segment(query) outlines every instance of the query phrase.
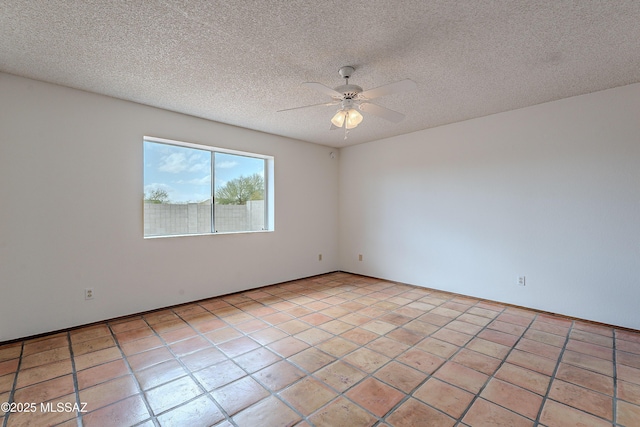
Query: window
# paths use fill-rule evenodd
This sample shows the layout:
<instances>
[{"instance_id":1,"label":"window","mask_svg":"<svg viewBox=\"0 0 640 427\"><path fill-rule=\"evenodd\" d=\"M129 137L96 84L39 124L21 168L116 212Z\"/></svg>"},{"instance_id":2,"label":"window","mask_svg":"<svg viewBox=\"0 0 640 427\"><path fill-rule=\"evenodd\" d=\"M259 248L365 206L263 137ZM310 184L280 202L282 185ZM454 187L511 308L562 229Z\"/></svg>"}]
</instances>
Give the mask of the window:
<instances>
[{"instance_id":1,"label":"window","mask_svg":"<svg viewBox=\"0 0 640 427\"><path fill-rule=\"evenodd\" d=\"M144 237L152 237L219 233L246 232L273 230L273 157L258 154L241 152L155 138L144 137Z\"/></svg>"}]
</instances>

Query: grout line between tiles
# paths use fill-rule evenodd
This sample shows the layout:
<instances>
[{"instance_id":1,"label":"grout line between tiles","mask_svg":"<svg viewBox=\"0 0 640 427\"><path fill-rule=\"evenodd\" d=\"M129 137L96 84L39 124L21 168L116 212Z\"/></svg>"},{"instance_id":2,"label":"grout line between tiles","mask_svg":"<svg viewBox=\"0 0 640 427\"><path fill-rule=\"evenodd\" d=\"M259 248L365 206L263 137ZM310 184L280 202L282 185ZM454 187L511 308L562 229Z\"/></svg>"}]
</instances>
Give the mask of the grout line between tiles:
<instances>
[{"instance_id":1,"label":"grout line between tiles","mask_svg":"<svg viewBox=\"0 0 640 427\"><path fill-rule=\"evenodd\" d=\"M617 380L616 376L615 355L615 333L612 328L612 348L613 356L612 361L613 367L612 371L613 393L611 397L614 405L616 404L616 384ZM573 332L576 321L573 320L559 358L555 369L553 373L552 380L556 379L556 374L569 341L571 340L571 333ZM615 424L615 412L612 412L612 420L609 420L600 416L567 403L563 402L558 403L607 422ZM568 363L569 365L595 373L606 376L607 375L589 368L575 365L571 363ZM601 360L606 360L589 354L574 350L570 350L587 356ZM576 384L576 386L596 393L605 394L596 390ZM544 398L543 403L546 403L553 381L549 385L549 386ZM542 406L541 407L537 419L541 416ZM579 329L574 330L585 332Z\"/></svg>"},{"instance_id":2,"label":"grout line between tiles","mask_svg":"<svg viewBox=\"0 0 640 427\"><path fill-rule=\"evenodd\" d=\"M421 387L432 378L436 379L461 390L468 391L454 384L452 384L444 380L434 377L434 374L437 373L440 368L453 359L468 343L472 341L473 338L477 338L480 333L488 328L489 325L502 313L508 308L504 306L501 310L496 312L497 313L495 317L486 319L491 319L488 323L473 335L465 333L463 334L471 336L471 337L466 343L460 346L434 337L432 336L439 331L444 329L452 322L458 319L459 317L468 312L468 310L474 307L482 301L477 300L474 304L470 306L464 311L452 318L444 325L431 325L439 327L435 331L428 334L423 337L417 342L404 351L400 353L385 364L376 370L377 371L383 367L394 361L410 368L415 369L403 362L395 359L398 357L414 348L418 343L423 341L428 338L433 338L458 347L458 350L447 358L442 358L446 360L436 369L430 374L426 374L426 378L419 383L409 392L400 391L406 396L402 399L383 416L379 418L379 423L386 422L386 418L389 416L409 399L414 398L440 413L441 413L448 417L454 419L449 414L434 406L426 402L421 401L413 396L413 393ZM442 303L434 307L435 308L440 307L448 302L450 302L459 297L458 295L452 295L452 297L448 299L443 299ZM456 420L458 424L475 400L475 398L467 407L463 414ZM397 326L394 330L398 329L411 322L419 319L419 316L402 325ZM429 293L413 302L418 301L433 293ZM381 382L395 388L393 385L387 383L380 379ZM427 353L432 354L435 356L440 357L441 356L425 351ZM449 329L455 332L464 333L453 329ZM460 320L462 322L471 324L471 323ZM369 373L370 378L374 376ZM366 347L365 343L362 347ZM387 334L393 331L386 332ZM429 323L427 320L425 323ZM473 324L471 325L480 326ZM408 302L405 306L409 304Z\"/></svg>"},{"instance_id":3,"label":"grout line between tiles","mask_svg":"<svg viewBox=\"0 0 640 427\"><path fill-rule=\"evenodd\" d=\"M396 405L387 412L380 420L386 422L386 418L392 414L401 406L407 401L413 398L419 400L413 396L413 393L421 387L428 381L433 378L433 374L434 374L445 364L460 351L464 347L459 347L459 349L455 352L448 358L435 370L431 374L426 374L426 378L423 380L407 393L405 397ZM444 325L440 326L437 330L421 339L418 343L422 341L427 338L432 337L433 333L441 330L452 321L458 318L458 317L464 313L464 312L459 315L451 319L451 321ZM449 417L453 418L448 414L441 410L425 402L423 403L437 411ZM401 355L414 348L415 344L396 356L397 357ZM409 366L400 361L396 361L396 362L404 365ZM443 304L439 304L441 305L435 307L438 307ZM396 359L394 358L392 361ZM416 368L410 367L414 369Z\"/></svg>"},{"instance_id":4,"label":"grout line between tiles","mask_svg":"<svg viewBox=\"0 0 640 427\"><path fill-rule=\"evenodd\" d=\"M556 365L550 379L550 381L545 394L543 398L535 420L535 424L536 426L540 424L540 418L547 401L549 398L549 394L551 390L553 383L556 378L557 372L559 369L565 351L571 336L571 333L576 322L572 320L566 336L565 341L557 360Z\"/></svg>"},{"instance_id":5,"label":"grout line between tiles","mask_svg":"<svg viewBox=\"0 0 640 427\"><path fill-rule=\"evenodd\" d=\"M280 397L276 391L273 391L261 381L257 378L254 377L254 374L275 364L281 361L285 361L299 368L303 371L310 375L305 369L301 369L297 364L288 360L291 357L305 350L304 349L297 352L286 357L284 357L268 348L267 345L275 341L265 344L260 343L251 337L250 334L258 331L247 332L237 329L236 326L226 321L223 317L219 317L212 311L205 309L209 312L224 322L228 327L232 328L240 333L244 336L257 342L261 348L278 355L281 359L273 363L263 367L252 373L235 362L234 358L229 357L224 351L219 350L226 357L247 374L246 376L252 379L269 392L269 395L274 397L284 404L296 413L302 420L306 420L306 416L300 412L288 402ZM254 319L262 320L253 315L248 311L243 310L242 308L235 304L225 301L226 302L235 308L240 310L244 313L251 315L254 318L245 322L240 322L238 325L251 321ZM272 324L265 322L268 325L265 329L273 327L287 334L287 337L294 337L294 336ZM306 377L302 377L297 380L287 385L285 389L303 380ZM246 408L241 409L238 413L251 407L261 402L263 398L258 401L253 403ZM231 416L227 415L226 412L222 412L227 416L227 421L236 425ZM236 356L239 357L252 351L257 350L256 348ZM217 344L212 341L205 336L213 345L217 349ZM268 307L259 301L251 299L261 304L265 307ZM228 384L232 384L240 379L236 379ZM279 313L284 313L284 311L275 309ZM296 316L292 319L300 320ZM222 343L232 341L232 339L223 342ZM301 307L303 306L296 303L293 303ZM307 348L314 348L311 346ZM285 337L280 339L285 339Z\"/></svg>"},{"instance_id":6,"label":"grout line between tiles","mask_svg":"<svg viewBox=\"0 0 640 427\"><path fill-rule=\"evenodd\" d=\"M312 372L307 371L305 368L292 361L288 361L303 371L307 373L307 375L315 379L332 390L337 393L337 396L329 400L329 401L317 408L307 416L303 416L302 419L312 426L313 424L309 419L310 416L322 410L323 408L327 407L341 397L356 405L376 419L375 425L382 423L382 418L372 413L367 409L358 404L345 395L346 390L342 392L334 388L316 376L315 373L330 365L339 361L348 365L360 372L364 374L363 378L349 386L347 390L352 389L370 378L378 379L373 377L373 374L363 371L346 360L342 359L360 349L365 348L371 351L375 351L366 347L366 345L385 335L380 335L376 338L364 344L360 344L342 336L342 334L360 327L357 325L348 324L352 327L338 334L334 334L330 332L331 337L313 344L308 348L315 348L319 344L330 340L334 338L339 337L353 343L357 347L353 350L339 356L329 355L336 359L327 364ZM284 387L288 388L301 381L305 378L303 377ZM369 318L364 324L379 318L381 316L373 317L362 315ZM320 299L315 301L321 301L328 298L334 297L345 292L338 292L340 293L333 294L329 297ZM351 300L345 300L348 301L353 301L377 291L373 291ZM311 325L311 328L313 328L327 332L318 325ZM387 365L389 363L395 359L391 358L388 362L376 369L376 371ZM304 349L297 353L291 355L286 358L287 359L306 350ZM404 397L399 404L406 400L407 396ZM339 319L331 316L334 321ZM327 353L319 349L317 350L327 354ZM397 329L401 326L397 326L393 330ZM288 335L295 338L295 336L290 334ZM407 395L403 391L399 390L404 394ZM394 286L392 284L388 287ZM328 321L324 323L331 322ZM302 331L298 333L304 332Z\"/></svg>"},{"instance_id":7,"label":"grout line between tiles","mask_svg":"<svg viewBox=\"0 0 640 427\"><path fill-rule=\"evenodd\" d=\"M612 361L613 363L613 388L612 411L612 421L615 425L617 421L617 399L618 401L617 392L617 388L618 390L617 383L617 354L616 350L617 346L617 334L614 328L613 333L613 349L612 347L613 357Z\"/></svg>"},{"instance_id":8,"label":"grout line between tiles","mask_svg":"<svg viewBox=\"0 0 640 427\"><path fill-rule=\"evenodd\" d=\"M270 393L270 396L273 396L295 412L303 420L307 420L308 417L300 412L287 401L280 397L279 392L296 384L302 381L305 377L300 378L287 385L286 387L279 391L273 391L261 381L254 376L256 373L273 365L281 361L285 361L296 367L307 374L305 376L313 376L313 374L293 361L287 360L290 358L310 348L316 348L317 344L327 341L336 335L331 334L331 337L314 344L306 348L285 357L278 355L282 359L263 367L252 373L238 364L239 368L246 372L248 376L257 382ZM291 334L284 330L280 329L277 325L273 325L266 322L269 326L265 329L272 327L277 329L288 335L282 339L289 337L295 338L296 335L305 331L301 331L295 334ZM259 331L245 332L236 328L237 325L233 325L225 321L228 325L242 334L246 337L253 339L250 334ZM313 328L319 329L317 325L310 324L295 316L292 320L298 320L310 325L310 328L304 330L315 329ZM273 351L266 346L279 340L276 340L266 344L259 343L260 347L268 351L273 352ZM248 311L243 310L243 308L231 303L230 304L246 313L259 320L261 320L254 316ZM303 307L303 304L293 303L299 307ZM260 401L254 403L245 409L249 408L260 402ZM283 310L276 310L280 313L287 313ZM268 307L257 300L252 300L262 304L264 307ZM332 399L326 404L328 405L336 399ZM248 321L239 323L238 325L251 321L252 320L246 320ZM242 354L246 354L257 349L254 349ZM324 405L314 411L315 412L325 406ZM224 317L220 319L224 321ZM333 357L335 356L331 355L329 356ZM211 313L215 315L212 311ZM318 349L318 351L323 351Z\"/></svg>"},{"instance_id":9,"label":"grout line between tiles","mask_svg":"<svg viewBox=\"0 0 640 427\"><path fill-rule=\"evenodd\" d=\"M145 323L154 333L158 339L160 339L166 349L172 354L174 358L187 373L187 375L198 387L203 393L185 401L176 406L176 407L184 405L198 399L203 395L214 403L229 422L231 418L221 406L198 380L191 369L187 368L186 364L182 360L173 350L164 338L147 322L146 318L141 318ZM155 414L147 401L146 394L139 383L134 373L134 377L142 393L142 396L146 403L151 414L154 415L154 420L158 422L157 417L174 409L175 407L169 408L159 414ZM195 331L200 335L200 331L196 330L190 323L184 320L184 318L174 311L172 311L175 315L186 323ZM149 389L149 391L155 388L160 387L177 379L173 379ZM225 353L221 351L222 354L229 359L229 358Z\"/></svg>"},{"instance_id":10,"label":"grout line between tiles","mask_svg":"<svg viewBox=\"0 0 640 427\"><path fill-rule=\"evenodd\" d=\"M456 425L460 425L462 421L471 408L478 399L490 381L495 378L495 373L505 364L508 357L533 324L537 316L531 319L528 325L515 342L509 349L507 353L502 359L494 371L490 376L489 374L487 379L474 396L460 416L458 417ZM489 326L502 314L506 312L507 308L506 306L494 319L474 335L474 338L482 338L477 336L486 329L490 329ZM524 416L516 412L497 403L493 402L492 403L520 416ZM465 345L458 350L452 357L456 355L473 340L469 340ZM444 380L440 380L453 386L454 384L449 383ZM468 350L474 351L472 348ZM500 343L495 343L501 345Z\"/></svg>"},{"instance_id":11,"label":"grout line between tiles","mask_svg":"<svg viewBox=\"0 0 640 427\"><path fill-rule=\"evenodd\" d=\"M446 360L436 369L430 374L426 374L426 378L418 384L410 391L406 393L401 390L399 390L407 395L402 399L393 407L382 417L380 417L380 422L386 422L386 417L393 413L397 409L408 400L411 398L415 398L412 394L421 387L428 381L433 378L435 373L437 373L440 368L450 361L464 348L466 348L466 345L474 338L475 338L491 324L499 314L503 313L507 309L504 306L503 309L497 312L496 316L489 322L477 332L473 335L467 334L465 335L470 335L472 338L467 341L464 345L460 346L456 345L458 344L449 343L459 348L454 353L447 358L442 358ZM385 366L395 360L395 362L414 369L416 369L406 364L401 361L395 359L404 353L414 348L416 344L425 340L425 339L429 338L440 339L433 337L433 334L445 328L452 322L458 319L459 317L468 312L468 310L476 306L480 301L478 301L463 312L460 312L456 317L450 318L449 322L441 326L435 325L433 326L440 326L435 331L426 335L419 341L415 344L410 346L404 351L400 353L389 361ZM426 402L419 401L441 413L453 419L450 415ZM452 301L459 296L455 295L450 298L445 300L440 304L436 306L436 308L441 306L446 303ZM436 378L438 380L457 388L469 392L456 385L448 383L447 381ZM458 421L464 417L464 415L473 402L473 401L469 403L467 410L459 417L457 421ZM392 387L392 385L380 380L384 383ZM411 321L420 319L418 316ZM462 322L469 323L463 320L459 320ZM403 326L399 326L395 329L401 328ZM455 332L460 332L455 330L451 330ZM427 351L424 351L430 354L433 354ZM424 297L431 295L432 294L428 294ZM441 357L439 356L434 354L436 357ZM422 299L423 297L415 301ZM447 341L441 340L439 340L445 342ZM381 366L378 370L382 368ZM430 311L434 309L428 310ZM406 323L410 323L410 321ZM393 331L389 331L389 333Z\"/></svg>"},{"instance_id":12,"label":"grout line between tiles","mask_svg":"<svg viewBox=\"0 0 640 427\"><path fill-rule=\"evenodd\" d=\"M289 362L293 364L313 378L332 390L337 393L337 396L329 400L329 401L317 408L308 415L306 416L303 415L302 419L312 426L314 425L309 417L327 407L341 397L350 401L352 400L345 396L344 392L339 391L316 376L315 373L321 370L330 365L339 361L348 365L355 369L359 372L366 374L360 380L352 384L348 389L350 389L356 386L364 381L371 376L371 375L354 366L347 361L342 360L344 357L355 352L357 349L365 347L345 337L341 337L342 333L353 330L359 327L358 325L354 325L349 323L350 328L344 331L339 334L335 334L320 328L321 324L317 325L312 325L312 328L326 332L332 336L324 340L320 341L309 347L310 348L316 348L316 346L324 342L326 342L334 338L339 337L356 345L356 349L350 351L346 353L339 356L335 356L329 353L329 356L336 359L327 364L312 372L308 371L293 361ZM324 299L335 297L344 292L339 292L337 293L333 293L329 296L325 298L320 299L316 299L316 301L321 301ZM304 379L303 377L286 386L285 389L290 387ZM359 405L357 406L361 408L372 416L379 420L377 416ZM296 354L300 354L301 352L307 350L305 349L299 352L289 356L286 358L288 359ZM338 318L332 316L328 316L334 320L338 320ZM328 354L322 350L318 349L320 351L325 354ZM345 301L353 301L353 299L349 300L346 299ZM288 335L294 338L296 337L293 335ZM314 312L319 312L323 310L321 310ZM357 298L363 297L363 295ZM372 320L374 318L369 318ZM331 322L328 321L324 323ZM286 331L283 332L287 333Z\"/></svg>"},{"instance_id":13,"label":"grout line between tiles","mask_svg":"<svg viewBox=\"0 0 640 427\"><path fill-rule=\"evenodd\" d=\"M521 339L525 338L525 334L529 331L538 318L538 314L536 314L517 340L510 349L507 354L502 360L498 367L475 397L474 401L478 398L490 380L495 378L495 373L506 363L509 356L517 346ZM549 377L549 385L547 390L547 394L555 377L555 373L560 362L562 354L562 350L556 362L556 369ZM491 402L507 410L525 418L530 419L530 418L494 402ZM537 426L537 419L544 405L545 401L543 397L535 422ZM570 330L568 330L565 340L565 347L569 336ZM532 392L532 391L518 385L512 384L518 387L526 390ZM534 371L531 369L522 367L522 368Z\"/></svg>"},{"instance_id":14,"label":"grout line between tiles","mask_svg":"<svg viewBox=\"0 0 640 427\"><path fill-rule=\"evenodd\" d=\"M114 341L121 355L123 361L126 365L130 375L132 376L137 388L140 393L141 397L150 416L150 420L152 421L155 426L160 426L147 400L143 390L129 362L127 357L122 349L118 339L110 324L107 322L105 322L110 334ZM111 405L117 402L111 402L110 405Z\"/></svg>"},{"instance_id":15,"label":"grout line between tiles","mask_svg":"<svg viewBox=\"0 0 640 427\"><path fill-rule=\"evenodd\" d=\"M252 333L259 332L259 330L250 332L247 332L237 329L236 326L228 322L222 317L217 316L214 312L205 308L205 310L215 316L222 321L229 327L237 331L247 338L254 340L260 347L253 349L234 357L230 357L223 351L218 349L225 357L246 373L245 377L249 377L255 381L269 393L269 395L275 398L284 404L296 413L302 420L306 420L306 417L288 402L280 397L278 392L272 390L256 377L253 375L281 361L285 361L295 366L298 366L293 362L289 361L288 358L305 350L304 349L299 352L293 354L286 357L282 356L276 352L268 348L267 345L275 341L265 344L259 342L249 335ZM263 367L252 373L243 367L236 363L234 359L255 350L260 348L264 349L277 355L281 359L273 363ZM255 316L248 311L246 311L234 304L227 302L244 313L251 315L253 319L238 323L238 325L257 319L262 321L269 325L261 330L267 329L273 327L285 333L289 338L294 336L285 331L283 331L275 325L269 323ZM243 411L250 408L255 405L260 403L263 399L257 401L237 412L234 416ZM227 414L226 411L223 411L228 422L235 426L236 424L232 417ZM303 380L306 377L302 377L297 380L287 385L283 390ZM206 339L216 348L219 346L207 337L203 336ZM242 378L238 378L221 387L232 384ZM269 307L258 300L251 300L259 303L264 307ZM283 311L275 309L279 313L283 313ZM223 342L222 343L232 341L232 339ZM296 316L294 319L300 320ZM196 330L199 334L201 332ZM306 370L302 369L303 371L307 372ZM211 398L215 401L215 398ZM220 405L216 402L219 407Z\"/></svg>"},{"instance_id":16,"label":"grout line between tiles","mask_svg":"<svg viewBox=\"0 0 640 427\"><path fill-rule=\"evenodd\" d=\"M323 331L329 333L331 336L312 345L296 353L290 355L283 359L295 366L312 378L337 393L337 396L315 409L310 414L306 416L293 407L285 400L280 397L278 393L287 389L302 381L305 377L300 378L286 386L278 392L271 393L301 416L303 420L312 426L314 425L309 419L310 416L320 411L324 408L330 405L340 397L350 400L340 391L327 384L315 375L315 373L334 363L340 361L365 374L363 378L350 386L349 389L353 388L371 376L371 375L354 366L347 361L341 360L346 356L352 353L365 346L353 343L359 347L346 353L340 356L335 356L316 348L320 344L326 342L334 338L339 337L348 341L354 342L349 339L325 330L318 325L314 325L295 317L295 319L299 320L312 326L305 330L314 329ZM295 362L288 359L310 348L315 348L319 351L335 359L323 366L312 372L309 371ZM316 299L316 301L321 301L328 298L337 297L342 292L320 299ZM294 336L305 331L302 331L295 334L291 334L279 328L290 337L297 338ZM352 327L342 333L358 328L359 326L348 324ZM324 323L339 319L334 317L330 316L333 319ZM370 414L377 419L380 419L374 414ZM365 412L370 413L367 409L362 408ZM298 307L305 307L302 303ZM313 313L317 313L323 310L318 310ZM306 341L302 341L308 344Z\"/></svg>"},{"instance_id":17,"label":"grout line between tiles","mask_svg":"<svg viewBox=\"0 0 640 427\"><path fill-rule=\"evenodd\" d=\"M75 399L78 406L82 409L82 403L80 399L80 391L78 383L77 373L74 354L73 349L70 330L66 335L67 337L71 363L72 367L72 378L74 386L75 393ZM79 411L77 414L76 418L78 426L76 427L83 427L83 413Z\"/></svg>"},{"instance_id":18,"label":"grout line between tiles","mask_svg":"<svg viewBox=\"0 0 640 427\"><path fill-rule=\"evenodd\" d=\"M22 341L18 365L16 368L15 375L11 389L9 394L8 403L10 404L14 402L14 397L16 389L19 374L22 363L23 358L25 341ZM8 421L10 417L11 413L6 411L3 421L2 427L7 427Z\"/></svg>"}]
</instances>

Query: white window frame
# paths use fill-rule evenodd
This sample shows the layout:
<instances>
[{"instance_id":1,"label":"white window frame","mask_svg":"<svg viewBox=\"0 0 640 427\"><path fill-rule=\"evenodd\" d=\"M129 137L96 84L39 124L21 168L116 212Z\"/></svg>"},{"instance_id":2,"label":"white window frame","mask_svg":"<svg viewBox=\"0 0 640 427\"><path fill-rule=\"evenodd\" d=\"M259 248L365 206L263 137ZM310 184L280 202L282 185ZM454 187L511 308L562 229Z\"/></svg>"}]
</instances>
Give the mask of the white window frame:
<instances>
[{"instance_id":1,"label":"white window frame","mask_svg":"<svg viewBox=\"0 0 640 427\"><path fill-rule=\"evenodd\" d=\"M143 147L145 142L150 142L209 151L212 153L212 180L211 184L212 210L212 231L205 233L183 234L173 234L146 236L143 232L144 239L197 236L204 236L222 234L226 235L231 234L262 233L275 231L275 222L274 213L275 209L274 182L274 156L262 154L193 143L149 136L143 136ZM250 230L221 232L215 231L214 198L215 189L214 180L215 168L214 153L220 153L236 155L262 159L265 161L264 179L265 191L265 218L264 222L265 226L262 230ZM144 217L143 219L143 229L144 231ZM143 172L145 166L143 163Z\"/></svg>"}]
</instances>

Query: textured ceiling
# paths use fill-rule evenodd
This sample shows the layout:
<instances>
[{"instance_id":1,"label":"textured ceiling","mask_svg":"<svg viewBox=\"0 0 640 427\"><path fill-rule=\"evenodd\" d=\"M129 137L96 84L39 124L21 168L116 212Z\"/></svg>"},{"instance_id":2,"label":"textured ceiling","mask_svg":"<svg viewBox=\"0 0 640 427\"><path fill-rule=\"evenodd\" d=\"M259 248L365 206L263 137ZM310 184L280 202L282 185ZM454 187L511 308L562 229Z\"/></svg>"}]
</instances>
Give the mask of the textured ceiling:
<instances>
[{"instance_id":1,"label":"textured ceiling","mask_svg":"<svg viewBox=\"0 0 640 427\"><path fill-rule=\"evenodd\" d=\"M302 0L224 1L0 0L0 71L116 97L234 125L336 147L355 144L640 81L640 0L435 1L431 0L338 1ZM345 64L357 68L349 82L368 89L409 77L419 85L416 91L379 98L378 104L407 114L404 121L396 124L370 115L344 141L341 130L329 131L330 119L337 107L319 107L283 112L277 110L329 101L327 97L300 84L311 80L333 87L343 84L337 70Z\"/></svg>"}]
</instances>

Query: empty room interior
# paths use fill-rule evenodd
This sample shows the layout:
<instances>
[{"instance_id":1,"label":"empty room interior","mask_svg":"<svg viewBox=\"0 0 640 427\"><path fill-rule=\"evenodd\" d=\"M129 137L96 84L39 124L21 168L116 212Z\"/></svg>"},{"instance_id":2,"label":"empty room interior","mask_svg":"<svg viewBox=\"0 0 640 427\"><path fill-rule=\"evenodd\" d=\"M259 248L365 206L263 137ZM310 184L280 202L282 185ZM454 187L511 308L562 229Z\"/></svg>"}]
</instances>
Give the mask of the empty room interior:
<instances>
[{"instance_id":1,"label":"empty room interior","mask_svg":"<svg viewBox=\"0 0 640 427\"><path fill-rule=\"evenodd\" d=\"M640 1L449 2L433 1L164 1L132 2L55 0L44 2L0 1L0 426L328 426L333 427L640 426Z\"/></svg>"}]
</instances>

